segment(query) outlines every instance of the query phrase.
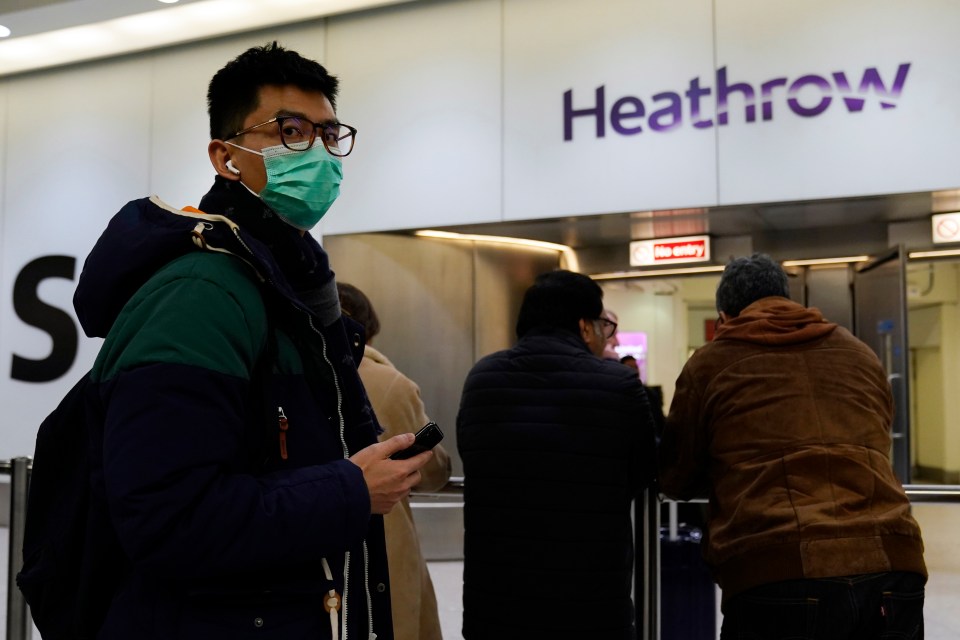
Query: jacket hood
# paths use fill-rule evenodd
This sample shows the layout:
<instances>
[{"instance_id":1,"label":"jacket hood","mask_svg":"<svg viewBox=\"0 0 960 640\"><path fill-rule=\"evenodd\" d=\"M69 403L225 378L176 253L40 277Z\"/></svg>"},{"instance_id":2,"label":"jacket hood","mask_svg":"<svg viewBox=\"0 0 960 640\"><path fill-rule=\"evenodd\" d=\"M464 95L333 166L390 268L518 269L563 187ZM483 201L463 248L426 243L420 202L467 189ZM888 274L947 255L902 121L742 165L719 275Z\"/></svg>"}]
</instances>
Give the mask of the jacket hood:
<instances>
[{"instance_id":1,"label":"jacket hood","mask_svg":"<svg viewBox=\"0 0 960 640\"><path fill-rule=\"evenodd\" d=\"M737 340L760 344L780 346L807 342L821 338L833 332L837 325L825 320L819 309L805 307L786 298L775 296L760 299L748 306L736 317L730 319L719 326L715 335L714 340Z\"/></svg>"},{"instance_id":2,"label":"jacket hood","mask_svg":"<svg viewBox=\"0 0 960 640\"><path fill-rule=\"evenodd\" d=\"M310 297L328 298L331 290L335 302L336 296L334 278L325 252L310 234L303 235L281 222L256 197L218 177L212 189L200 202L202 212L186 213L168 205L155 196L128 202L111 220L85 261L74 296L74 307L85 334L90 337L105 337L123 308L140 287L167 263L190 252L207 249L224 250L244 259L272 289L298 306L320 317L324 325L330 324L324 316L339 317L339 307L331 310L318 309Z\"/></svg>"},{"instance_id":3,"label":"jacket hood","mask_svg":"<svg viewBox=\"0 0 960 640\"><path fill-rule=\"evenodd\" d=\"M105 337L125 304L142 285L159 269L172 260L197 249L193 242L192 230L198 224L198 220L178 215L173 208L156 199L143 198L129 202L112 218L85 261L74 296L74 306L86 336Z\"/></svg>"}]
</instances>

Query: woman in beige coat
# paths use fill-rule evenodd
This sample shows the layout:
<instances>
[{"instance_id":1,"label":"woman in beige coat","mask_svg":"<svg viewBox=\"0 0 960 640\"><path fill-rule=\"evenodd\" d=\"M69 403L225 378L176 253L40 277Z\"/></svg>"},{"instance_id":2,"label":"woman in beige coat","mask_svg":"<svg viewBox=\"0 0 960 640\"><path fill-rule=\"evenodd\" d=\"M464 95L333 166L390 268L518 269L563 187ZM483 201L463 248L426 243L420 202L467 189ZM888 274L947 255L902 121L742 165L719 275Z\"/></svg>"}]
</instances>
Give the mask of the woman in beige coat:
<instances>
[{"instance_id":1,"label":"woman in beige coat","mask_svg":"<svg viewBox=\"0 0 960 640\"><path fill-rule=\"evenodd\" d=\"M422 555L409 501L404 498L384 519L391 590L395 640L442 640L436 597L426 564ZM379 321L369 300L360 290L346 283L337 283L342 310L365 327L367 342L359 373L378 420L385 430L381 440L406 432L415 432L428 422L418 386L396 369L389 359L370 345L380 328ZM434 456L421 470L421 482L414 489L418 491L437 491L447 483L451 473L450 456L439 445L434 448Z\"/></svg>"}]
</instances>

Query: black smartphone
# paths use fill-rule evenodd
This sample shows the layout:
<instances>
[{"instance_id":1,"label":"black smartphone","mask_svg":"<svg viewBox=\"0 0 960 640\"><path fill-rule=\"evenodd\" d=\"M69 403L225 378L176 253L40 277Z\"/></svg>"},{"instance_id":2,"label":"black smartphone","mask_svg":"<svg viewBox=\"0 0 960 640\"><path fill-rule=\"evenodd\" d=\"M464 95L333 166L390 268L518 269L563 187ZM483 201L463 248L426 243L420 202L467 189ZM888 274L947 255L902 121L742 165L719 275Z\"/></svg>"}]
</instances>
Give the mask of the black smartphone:
<instances>
[{"instance_id":1,"label":"black smartphone","mask_svg":"<svg viewBox=\"0 0 960 640\"><path fill-rule=\"evenodd\" d=\"M415 434L415 442L409 447L393 454L389 457L396 460L407 459L420 453L431 449L443 439L443 433L435 422L429 422Z\"/></svg>"}]
</instances>

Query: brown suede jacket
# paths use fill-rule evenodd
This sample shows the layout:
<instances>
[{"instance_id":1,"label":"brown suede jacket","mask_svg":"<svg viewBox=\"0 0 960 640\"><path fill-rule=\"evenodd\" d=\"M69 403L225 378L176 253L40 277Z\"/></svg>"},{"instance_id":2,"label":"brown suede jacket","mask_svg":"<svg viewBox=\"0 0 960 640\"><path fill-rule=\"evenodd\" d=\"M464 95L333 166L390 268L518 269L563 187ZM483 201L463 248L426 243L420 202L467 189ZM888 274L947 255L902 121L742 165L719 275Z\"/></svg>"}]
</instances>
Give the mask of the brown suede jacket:
<instances>
[{"instance_id":1,"label":"brown suede jacket","mask_svg":"<svg viewBox=\"0 0 960 640\"><path fill-rule=\"evenodd\" d=\"M709 495L709 519L704 556L723 592L723 600L757 585L792 579L841 576L897 570L926 574L920 530L910 513L910 504L890 465L892 398L887 378L875 353L841 326L825 321L818 309L806 308L783 297L767 297L754 303L719 327L713 341L694 352L678 378L660 450L660 484L665 495L682 500Z\"/></svg>"}]
</instances>

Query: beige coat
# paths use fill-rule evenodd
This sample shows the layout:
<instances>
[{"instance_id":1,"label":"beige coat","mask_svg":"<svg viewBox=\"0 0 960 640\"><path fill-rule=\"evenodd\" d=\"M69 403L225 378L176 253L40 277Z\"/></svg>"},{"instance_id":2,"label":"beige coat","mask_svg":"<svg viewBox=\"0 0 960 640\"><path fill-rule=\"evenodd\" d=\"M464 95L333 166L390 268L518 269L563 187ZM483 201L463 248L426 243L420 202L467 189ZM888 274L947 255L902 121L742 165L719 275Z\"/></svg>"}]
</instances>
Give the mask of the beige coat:
<instances>
[{"instance_id":1,"label":"beige coat","mask_svg":"<svg viewBox=\"0 0 960 640\"><path fill-rule=\"evenodd\" d=\"M409 502L405 499L384 518L395 634L395 640L442 640L435 593L426 564L421 552ZM415 432L428 421L417 385L397 370L389 359L367 344L359 372L378 420L385 430L381 440L406 432ZM450 476L450 458L439 444L434 450L434 456L421 471L422 479L416 490L423 491L434 491L444 487Z\"/></svg>"}]
</instances>

